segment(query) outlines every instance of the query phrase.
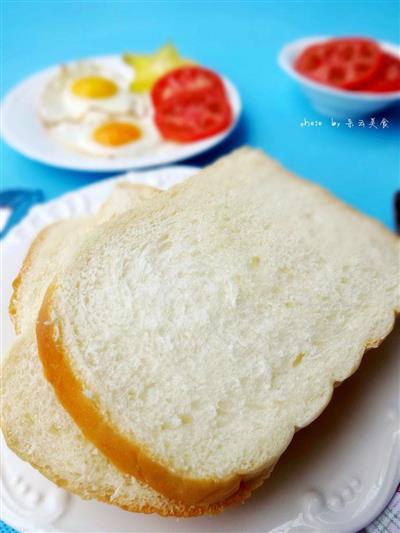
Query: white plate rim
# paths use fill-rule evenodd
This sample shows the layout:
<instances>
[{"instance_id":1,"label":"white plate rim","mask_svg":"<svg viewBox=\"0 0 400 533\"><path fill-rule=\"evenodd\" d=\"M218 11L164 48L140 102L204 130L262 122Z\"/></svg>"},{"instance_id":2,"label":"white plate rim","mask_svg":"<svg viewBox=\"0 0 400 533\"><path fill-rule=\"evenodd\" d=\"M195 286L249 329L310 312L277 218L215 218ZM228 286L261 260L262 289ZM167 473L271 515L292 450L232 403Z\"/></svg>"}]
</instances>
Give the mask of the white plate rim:
<instances>
[{"instance_id":1,"label":"white plate rim","mask_svg":"<svg viewBox=\"0 0 400 533\"><path fill-rule=\"evenodd\" d=\"M1 137L12 148L26 157L52 167L90 173L118 172L156 167L185 160L208 151L222 142L231 134L236 127L240 118L242 110L242 105L239 91L232 81L225 76L221 74L233 112L233 122L225 131L206 139L186 144L157 155L138 158L113 159L85 156L69 150L56 143L45 131L37 115L34 94L39 88L32 92L32 87L39 86L43 88L45 84L59 69L60 65L53 65L37 72L27 77L18 83L5 95L0 104L1 124ZM26 98L32 113L32 118L40 129L42 138L48 147L48 152L44 153L33 145L22 141L14 130L12 109L15 100L22 96ZM89 57L81 60L99 63L104 63L121 68L121 55L114 54L110 55ZM57 159L57 152L63 155L65 160ZM68 61L62 64L72 63Z\"/></svg>"}]
</instances>

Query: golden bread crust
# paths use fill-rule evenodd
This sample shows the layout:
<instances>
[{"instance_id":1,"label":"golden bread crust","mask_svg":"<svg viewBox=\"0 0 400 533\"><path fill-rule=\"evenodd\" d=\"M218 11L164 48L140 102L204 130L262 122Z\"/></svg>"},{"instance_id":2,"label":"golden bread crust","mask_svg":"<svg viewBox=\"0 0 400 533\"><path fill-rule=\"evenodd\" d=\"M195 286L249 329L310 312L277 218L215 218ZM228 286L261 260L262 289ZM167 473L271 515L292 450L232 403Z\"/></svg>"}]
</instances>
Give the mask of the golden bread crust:
<instances>
[{"instance_id":1,"label":"golden bread crust","mask_svg":"<svg viewBox=\"0 0 400 533\"><path fill-rule=\"evenodd\" d=\"M59 401L82 430L83 434L120 470L148 484L162 494L169 498L191 504L204 504L213 503L224 500L237 492L244 480L240 475L227 480L208 480L186 479L169 471L166 467L158 463L149 455L145 449L121 434L107 421L103 418L95 403L84 394L84 387L75 375L70 365L62 343L62 325L57 323L57 337L55 333L55 326L51 318L52 298L56 285L52 284L47 291L40 310L36 327L36 332L39 356L42 362L45 376L52 386ZM265 470L270 470L271 465Z\"/></svg>"}]
</instances>

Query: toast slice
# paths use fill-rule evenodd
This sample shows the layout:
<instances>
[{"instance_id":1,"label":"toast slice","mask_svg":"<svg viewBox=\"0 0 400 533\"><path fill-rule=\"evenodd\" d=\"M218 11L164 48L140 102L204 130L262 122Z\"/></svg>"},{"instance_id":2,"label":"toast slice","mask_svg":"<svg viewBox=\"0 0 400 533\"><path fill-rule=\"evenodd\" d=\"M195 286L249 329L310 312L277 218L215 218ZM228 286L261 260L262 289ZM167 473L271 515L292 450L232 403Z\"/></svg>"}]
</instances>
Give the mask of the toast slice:
<instances>
[{"instance_id":1,"label":"toast slice","mask_svg":"<svg viewBox=\"0 0 400 533\"><path fill-rule=\"evenodd\" d=\"M151 201L106 223L99 232L95 228L48 289L40 311L36 329L40 356L48 379L61 402L85 434L121 471L131 474L168 497L194 505L220 501L237 491L242 481L266 475L289 444L295 431L311 423L329 403L335 385L350 376L358 367L366 349L377 346L393 328L395 312L400 308L398 278L399 243L396 237L377 222L353 210L317 186L297 178L259 151L243 148Z\"/></svg>"},{"instance_id":2,"label":"toast slice","mask_svg":"<svg viewBox=\"0 0 400 533\"><path fill-rule=\"evenodd\" d=\"M31 324L32 317L36 316L48 285L55 273L59 270L71 253L71 249L78 245L78 240L82 240L95 224L99 224L126 210L133 208L141 202L154 196L161 191L153 187L125 182L119 182L101 207L96 215L65 220L53 223L42 230L34 240L29 249L19 273L13 283L13 291L9 306L9 313L15 329L18 334Z\"/></svg>"},{"instance_id":3,"label":"toast slice","mask_svg":"<svg viewBox=\"0 0 400 533\"><path fill-rule=\"evenodd\" d=\"M145 513L157 513L164 516L185 517L219 513L227 507L244 501L259 484L263 483L261 478L244 484L237 493L227 500L213 505L193 506L170 500L145 484L128 475L121 473L84 437L76 425L57 400L51 387L44 378L38 354L34 328L31 327L20 336L14 344L2 367L2 430L8 445L18 456L27 461L49 479L61 487L85 499L95 499L118 506L126 510Z\"/></svg>"},{"instance_id":4,"label":"toast slice","mask_svg":"<svg viewBox=\"0 0 400 533\"><path fill-rule=\"evenodd\" d=\"M12 347L2 367L2 429L8 445L18 456L27 461L49 479L61 487L85 499L95 499L116 505L130 511L159 514L165 516L185 517L219 513L229 506L243 502L261 482L262 478L243 484L237 493L225 501L212 505L196 506L170 500L131 476L122 474L87 440L57 400L52 389L44 378L41 364L38 356L36 338L32 320L36 315L46 287L73 249L92 227L136 206L141 202L157 195L160 191L151 187L123 182L119 182L95 216L60 221L45 228L33 242L18 277L10 307L15 309L14 318L19 329L24 330ZM62 458L59 450L63 450Z\"/></svg>"}]
</instances>

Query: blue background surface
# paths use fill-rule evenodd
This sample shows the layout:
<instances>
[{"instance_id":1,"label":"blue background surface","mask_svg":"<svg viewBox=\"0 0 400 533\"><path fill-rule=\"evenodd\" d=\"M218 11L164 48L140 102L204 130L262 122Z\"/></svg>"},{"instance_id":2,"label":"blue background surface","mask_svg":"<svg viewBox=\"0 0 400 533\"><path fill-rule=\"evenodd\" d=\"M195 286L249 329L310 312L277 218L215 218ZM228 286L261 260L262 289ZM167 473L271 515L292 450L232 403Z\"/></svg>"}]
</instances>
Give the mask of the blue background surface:
<instances>
[{"instance_id":1,"label":"blue background surface","mask_svg":"<svg viewBox=\"0 0 400 533\"><path fill-rule=\"evenodd\" d=\"M36 1L6 1L2 2L2 96L26 76L50 65L83 57L127 51L153 51L170 38L184 55L225 74L235 82L242 94L244 113L238 128L226 142L206 154L188 161L196 165L204 165L237 146L244 144L261 147L295 172L327 187L347 202L393 227L392 199L394 191L400 187L400 110L399 105L377 116L377 121L383 116L390 120L389 129L349 129L344 125L334 130L326 119L322 128L300 128L303 117L311 120L319 118L297 87L277 66L277 55L281 47L290 40L310 35L366 35L400 44L399 15L399 2L381 1L338 1L204 2ZM86 185L105 176L53 169L27 159L2 144L2 187L41 188L48 199L72 189Z\"/></svg>"},{"instance_id":2,"label":"blue background surface","mask_svg":"<svg viewBox=\"0 0 400 533\"><path fill-rule=\"evenodd\" d=\"M245 143L262 148L297 173L329 188L347 202L380 219L388 225L392 225L392 194L399 185L400 147L400 107L383 113L390 121L389 129L379 130L341 127L337 130L326 124L320 129L299 127L303 118L312 119L318 117L298 88L277 66L277 55L281 47L290 40L309 35L360 34L399 43L399 2L375 1L369 2L348 1L196 2L155 2L3 1L3 35L2 88L3 94L28 75L50 65L87 56L114 53L129 50L152 51L170 38L185 55L226 74L237 84L243 98L244 110L243 118L236 131L224 144L203 156L192 159L190 163L203 165L235 147ZM28 160L7 147L3 147L3 186L40 187L49 199L64 192L90 183L101 176L54 169Z\"/></svg>"}]
</instances>

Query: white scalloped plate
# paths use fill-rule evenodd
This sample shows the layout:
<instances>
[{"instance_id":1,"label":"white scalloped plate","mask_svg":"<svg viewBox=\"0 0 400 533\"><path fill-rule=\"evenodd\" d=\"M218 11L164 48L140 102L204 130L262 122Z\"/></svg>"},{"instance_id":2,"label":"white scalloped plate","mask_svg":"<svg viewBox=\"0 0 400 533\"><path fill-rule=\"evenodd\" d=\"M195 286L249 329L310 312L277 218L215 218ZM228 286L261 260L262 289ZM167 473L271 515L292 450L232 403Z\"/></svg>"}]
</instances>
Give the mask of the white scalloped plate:
<instances>
[{"instance_id":1,"label":"white scalloped plate","mask_svg":"<svg viewBox=\"0 0 400 533\"><path fill-rule=\"evenodd\" d=\"M1 471L2 501L1 518L14 527L25 532L104 532L111 533L134 532L138 533L261 532L287 533L297 532L352 533L368 525L384 508L393 494L400 477L400 463L398 450L400 433L399 422L400 328L396 329L380 348L367 353L359 371L335 392L333 400L321 417L309 427L297 433L292 444L284 455L271 478L243 505L228 510L220 516L189 519L177 519L128 513L117 508L94 501L84 501L59 489L11 452L2 440L2 467ZM21 224L13 229L2 244L2 311L3 349L9 344L14 336L7 314L7 304L10 293L10 286L31 241L39 229L56 219L93 212L118 179L147 183L164 188L183 179L196 170L192 167L172 167L162 170L130 174L114 179L104 181L63 196L56 200L33 208Z\"/></svg>"},{"instance_id":2,"label":"white scalloped plate","mask_svg":"<svg viewBox=\"0 0 400 533\"><path fill-rule=\"evenodd\" d=\"M9 92L1 103L1 135L9 145L27 157L52 166L90 172L111 172L152 167L184 160L204 152L222 142L232 131L236 125L241 112L241 100L238 90L231 81L223 77L226 90L233 112L233 122L226 130L209 138L195 142L180 144L162 142L159 150L146 156L109 159L102 157L91 157L68 149L53 140L40 121L37 114L38 102L41 92L48 81L57 71L59 67L51 67L29 77L20 83ZM120 55L112 55L90 58L86 60L108 67L122 76L129 79L132 75L132 69L123 63Z\"/></svg>"}]
</instances>

